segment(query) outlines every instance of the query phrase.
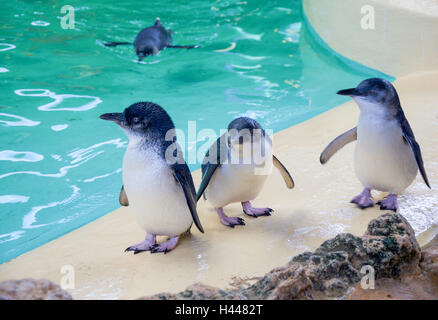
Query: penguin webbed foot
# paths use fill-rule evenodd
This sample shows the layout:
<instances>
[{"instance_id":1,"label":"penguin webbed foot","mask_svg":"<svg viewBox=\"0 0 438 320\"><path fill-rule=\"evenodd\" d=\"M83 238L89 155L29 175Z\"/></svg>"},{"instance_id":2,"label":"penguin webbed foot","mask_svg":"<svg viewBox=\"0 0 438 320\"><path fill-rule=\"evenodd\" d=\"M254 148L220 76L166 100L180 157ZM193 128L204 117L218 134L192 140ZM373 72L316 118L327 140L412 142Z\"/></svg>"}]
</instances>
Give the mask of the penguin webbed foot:
<instances>
[{"instance_id":1,"label":"penguin webbed foot","mask_svg":"<svg viewBox=\"0 0 438 320\"><path fill-rule=\"evenodd\" d=\"M374 203L372 199L371 192L369 188L365 188L362 192L362 193L353 198L350 202L351 203L355 203L359 208L363 209L374 206Z\"/></svg>"},{"instance_id":2,"label":"penguin webbed foot","mask_svg":"<svg viewBox=\"0 0 438 320\"><path fill-rule=\"evenodd\" d=\"M217 211L219 217L222 224L231 228L233 228L237 225L241 225L244 226L245 224L244 219L243 219L239 217L228 217L224 212L222 208L218 208Z\"/></svg>"},{"instance_id":3,"label":"penguin webbed foot","mask_svg":"<svg viewBox=\"0 0 438 320\"><path fill-rule=\"evenodd\" d=\"M145 245L142 245L142 243L135 245L129 247L125 249L125 252L133 251L135 255L141 252L148 251L154 248L155 247L155 243L154 245L149 244Z\"/></svg>"},{"instance_id":4,"label":"penguin webbed foot","mask_svg":"<svg viewBox=\"0 0 438 320\"><path fill-rule=\"evenodd\" d=\"M256 218L260 216L271 216L271 212L275 211L274 210L270 208L258 208L252 207L251 203L248 201L246 202L242 202L242 204L243 212L247 215Z\"/></svg>"},{"instance_id":5,"label":"penguin webbed foot","mask_svg":"<svg viewBox=\"0 0 438 320\"><path fill-rule=\"evenodd\" d=\"M397 212L398 205L397 202L397 195L393 194L389 194L388 196L381 200L376 203L379 205L380 205L380 210L391 210L395 212Z\"/></svg>"},{"instance_id":6,"label":"penguin webbed foot","mask_svg":"<svg viewBox=\"0 0 438 320\"><path fill-rule=\"evenodd\" d=\"M179 236L174 236L176 237L172 237L168 240L164 242L159 244L155 244L153 248L151 249L151 253L157 253L162 252L165 254L173 250L177 245L179 240Z\"/></svg>"},{"instance_id":7,"label":"penguin webbed foot","mask_svg":"<svg viewBox=\"0 0 438 320\"><path fill-rule=\"evenodd\" d=\"M156 245L156 236L154 235L147 234L146 239L143 241L139 243L129 247L125 249L125 252L133 251L135 255L141 252L148 251L152 250Z\"/></svg>"}]
</instances>

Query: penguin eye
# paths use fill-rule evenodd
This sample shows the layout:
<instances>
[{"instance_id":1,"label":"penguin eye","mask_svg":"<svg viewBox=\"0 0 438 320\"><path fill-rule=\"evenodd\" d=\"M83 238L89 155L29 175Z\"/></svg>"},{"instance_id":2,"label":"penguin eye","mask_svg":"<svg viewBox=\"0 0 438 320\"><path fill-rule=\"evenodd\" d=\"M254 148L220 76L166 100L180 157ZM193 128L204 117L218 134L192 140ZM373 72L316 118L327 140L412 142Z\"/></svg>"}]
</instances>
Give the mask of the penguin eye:
<instances>
[{"instance_id":1,"label":"penguin eye","mask_svg":"<svg viewBox=\"0 0 438 320\"><path fill-rule=\"evenodd\" d=\"M133 123L138 123L140 120L140 118L138 117L133 117L132 119Z\"/></svg>"}]
</instances>

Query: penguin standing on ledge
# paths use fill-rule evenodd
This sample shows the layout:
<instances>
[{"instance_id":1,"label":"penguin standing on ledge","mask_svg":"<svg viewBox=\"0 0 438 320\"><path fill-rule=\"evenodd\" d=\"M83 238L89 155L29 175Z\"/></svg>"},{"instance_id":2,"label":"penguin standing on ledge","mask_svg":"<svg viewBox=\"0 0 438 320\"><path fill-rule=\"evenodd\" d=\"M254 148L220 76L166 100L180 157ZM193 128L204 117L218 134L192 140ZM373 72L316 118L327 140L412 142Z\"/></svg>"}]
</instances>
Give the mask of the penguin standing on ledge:
<instances>
[{"instance_id":1,"label":"penguin standing on ledge","mask_svg":"<svg viewBox=\"0 0 438 320\"><path fill-rule=\"evenodd\" d=\"M104 43L105 46L109 46L114 47L120 45L134 45L136 54L138 57L138 61L140 61L144 58L150 55L156 55L160 51L166 48L183 48L187 49L198 48L200 45L191 45L187 46L181 45L171 45L172 40L171 31L167 30L163 27L159 18L157 18L154 25L141 30L138 34L136 38L134 43L128 42L108 42Z\"/></svg>"},{"instance_id":2,"label":"penguin standing on ledge","mask_svg":"<svg viewBox=\"0 0 438 320\"><path fill-rule=\"evenodd\" d=\"M391 83L383 79L373 78L362 81L356 88L341 90L337 94L351 96L361 109L357 127L350 130L339 136L328 145L322 153L320 157L321 164L325 164L337 151L350 142L357 140L354 158L354 166L357 177L364 187L362 193L350 200L362 209L374 206L371 194L372 189L390 193L384 199L378 202L381 210L389 210L398 211L397 196L407 188L414 180L419 170L426 185L431 188L424 167L420 147L416 141L412 130L402 110L397 92Z\"/></svg>"},{"instance_id":3,"label":"penguin standing on ledge","mask_svg":"<svg viewBox=\"0 0 438 320\"><path fill-rule=\"evenodd\" d=\"M294 188L294 182L288 171L272 153L272 141L257 121L246 117L241 117L232 121L228 127L228 131L215 142L206 154L202 166L202 181L196 196L198 200L204 193L204 198L210 201L215 208L222 224L232 228L236 225L246 225L241 217L230 217L225 214L223 207L231 203L240 202L246 215L255 218L262 216L270 216L273 210L269 208L254 208L250 201L254 200L260 192L268 176L271 172L273 164L279 170L289 189Z\"/></svg>"},{"instance_id":4,"label":"penguin standing on ledge","mask_svg":"<svg viewBox=\"0 0 438 320\"><path fill-rule=\"evenodd\" d=\"M174 135L174 124L166 111L156 104L149 102L138 102L125 109L123 113L109 113L101 115L100 119L112 121L121 127L129 139L129 143L123 159L123 185L119 200L122 205L129 206L137 221L147 234L145 240L135 245L128 247L125 251L132 251L136 254L143 251L160 252L166 253L175 248L181 235L189 231L194 221L200 232L204 232L198 217L196 206L196 193L191 174ZM159 244L155 241L158 235L168 236L169 240ZM169 133L173 134L174 140L166 139Z\"/></svg>"}]
</instances>

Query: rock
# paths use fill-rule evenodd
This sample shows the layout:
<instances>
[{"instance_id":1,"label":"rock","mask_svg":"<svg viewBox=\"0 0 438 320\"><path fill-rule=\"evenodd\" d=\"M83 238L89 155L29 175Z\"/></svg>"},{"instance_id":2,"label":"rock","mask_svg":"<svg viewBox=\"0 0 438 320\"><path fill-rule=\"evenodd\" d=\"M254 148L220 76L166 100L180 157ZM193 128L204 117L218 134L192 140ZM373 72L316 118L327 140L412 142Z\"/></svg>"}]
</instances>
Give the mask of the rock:
<instances>
[{"instance_id":1,"label":"rock","mask_svg":"<svg viewBox=\"0 0 438 320\"><path fill-rule=\"evenodd\" d=\"M434 239L425 246L422 251L422 255L420 263L420 266L424 273L427 273L430 277L432 281L438 285L438 235L436 235Z\"/></svg>"},{"instance_id":2,"label":"rock","mask_svg":"<svg viewBox=\"0 0 438 320\"><path fill-rule=\"evenodd\" d=\"M321 299L340 298L345 296L348 290L359 283L363 275L361 271L362 267L367 265L374 268L376 280L385 278L400 279L405 274L416 274L421 272L419 265L421 257L421 252L413 230L404 217L397 213L386 213L370 222L366 232L361 238L347 233L337 235L335 238L326 241L317 249L313 252L306 252L296 256L285 266L274 269L252 285L235 289L224 290L198 283L188 287L185 291L175 294L163 293L141 299ZM423 255L423 261L435 261L428 264L432 270L436 270L436 256L430 255Z\"/></svg>"},{"instance_id":3,"label":"rock","mask_svg":"<svg viewBox=\"0 0 438 320\"><path fill-rule=\"evenodd\" d=\"M73 299L71 295L59 286L48 280L23 279L19 280L11 280L5 281L0 283L0 300L71 300Z\"/></svg>"},{"instance_id":4,"label":"rock","mask_svg":"<svg viewBox=\"0 0 438 320\"><path fill-rule=\"evenodd\" d=\"M177 294L165 293L158 294L150 297L143 297L138 300L220 300L224 299L229 300L244 299L244 296L239 296L227 291L223 290L210 286L199 283L196 283L186 288L187 289L183 291Z\"/></svg>"},{"instance_id":5,"label":"rock","mask_svg":"<svg viewBox=\"0 0 438 320\"><path fill-rule=\"evenodd\" d=\"M395 279L391 278L382 278L377 280L375 284L375 290L363 290L360 285L356 286L346 298L350 300L366 300L370 299L375 300L438 300L438 235L422 249L421 252L421 259L418 266L420 272L410 273L404 273L403 277Z\"/></svg>"}]
</instances>

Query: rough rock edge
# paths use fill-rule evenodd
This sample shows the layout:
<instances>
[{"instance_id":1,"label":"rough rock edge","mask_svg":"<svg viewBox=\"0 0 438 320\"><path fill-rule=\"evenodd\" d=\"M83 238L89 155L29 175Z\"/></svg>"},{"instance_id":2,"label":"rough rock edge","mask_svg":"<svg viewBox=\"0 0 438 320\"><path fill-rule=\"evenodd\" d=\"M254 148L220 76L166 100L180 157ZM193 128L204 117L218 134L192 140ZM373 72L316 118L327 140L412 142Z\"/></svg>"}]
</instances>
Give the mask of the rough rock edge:
<instances>
[{"instance_id":1,"label":"rough rock edge","mask_svg":"<svg viewBox=\"0 0 438 320\"><path fill-rule=\"evenodd\" d=\"M72 296L66 291L59 286L48 280L43 279L39 280L28 278L29 279L13 280L8 280L0 283L0 300L73 300Z\"/></svg>"},{"instance_id":2,"label":"rough rock edge","mask_svg":"<svg viewBox=\"0 0 438 320\"><path fill-rule=\"evenodd\" d=\"M221 289L199 283L193 284L180 293L161 293L139 299L179 299L183 300L246 299L331 299L344 297L350 289L359 283L362 277L361 270L363 266L368 265L374 267L376 279L390 278L395 279L400 279L406 274L416 274L421 272L420 263L421 251L412 228L405 218L397 213L386 213L370 222L366 232L361 238L348 233L339 234L334 238L326 241L317 249L313 252L305 252L294 257L286 266L273 269L257 282L251 285L236 289Z\"/></svg>"}]
</instances>

